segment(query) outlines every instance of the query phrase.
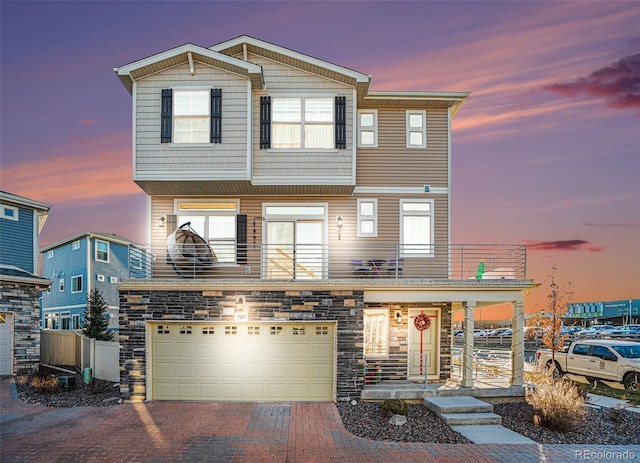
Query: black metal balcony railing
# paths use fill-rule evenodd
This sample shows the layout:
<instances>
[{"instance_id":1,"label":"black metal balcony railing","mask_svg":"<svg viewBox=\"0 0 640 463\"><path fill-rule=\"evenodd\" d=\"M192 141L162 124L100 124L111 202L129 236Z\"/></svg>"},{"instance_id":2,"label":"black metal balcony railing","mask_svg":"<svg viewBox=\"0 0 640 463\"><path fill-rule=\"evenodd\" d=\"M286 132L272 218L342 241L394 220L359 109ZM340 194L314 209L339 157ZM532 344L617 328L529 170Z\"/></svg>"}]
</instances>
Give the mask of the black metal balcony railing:
<instances>
[{"instance_id":1,"label":"black metal balcony railing","mask_svg":"<svg viewBox=\"0 0 640 463\"><path fill-rule=\"evenodd\" d=\"M486 244L442 245L415 245L379 244L346 248L335 246L304 244L269 244L239 247L233 244L219 244L199 250L195 244L185 245L176 252L168 253L166 248L140 247L130 253L130 278L143 278L166 279L172 278L217 279L310 280L328 280L356 278L373 279L520 280L526 279L526 245L490 245Z\"/></svg>"}]
</instances>

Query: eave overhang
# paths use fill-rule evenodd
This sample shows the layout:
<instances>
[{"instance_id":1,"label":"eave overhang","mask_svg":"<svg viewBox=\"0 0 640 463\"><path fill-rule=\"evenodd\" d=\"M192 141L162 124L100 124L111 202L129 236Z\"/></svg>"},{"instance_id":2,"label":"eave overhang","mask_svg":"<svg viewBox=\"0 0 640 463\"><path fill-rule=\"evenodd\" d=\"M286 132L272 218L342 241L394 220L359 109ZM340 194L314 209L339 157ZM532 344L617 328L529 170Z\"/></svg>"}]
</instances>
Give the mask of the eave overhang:
<instances>
[{"instance_id":1,"label":"eave overhang","mask_svg":"<svg viewBox=\"0 0 640 463\"><path fill-rule=\"evenodd\" d=\"M189 43L184 45L159 53L113 69L128 91L132 94L133 82L166 69L185 63L192 65L194 60L217 68L249 78L254 89L263 89L264 83L261 66L235 58L225 54Z\"/></svg>"},{"instance_id":2,"label":"eave overhang","mask_svg":"<svg viewBox=\"0 0 640 463\"><path fill-rule=\"evenodd\" d=\"M423 108L427 109L434 108L451 108L452 119L460 107L470 94L469 92L402 92L380 91L373 91L365 95L359 102L359 108L374 107Z\"/></svg>"}]
</instances>

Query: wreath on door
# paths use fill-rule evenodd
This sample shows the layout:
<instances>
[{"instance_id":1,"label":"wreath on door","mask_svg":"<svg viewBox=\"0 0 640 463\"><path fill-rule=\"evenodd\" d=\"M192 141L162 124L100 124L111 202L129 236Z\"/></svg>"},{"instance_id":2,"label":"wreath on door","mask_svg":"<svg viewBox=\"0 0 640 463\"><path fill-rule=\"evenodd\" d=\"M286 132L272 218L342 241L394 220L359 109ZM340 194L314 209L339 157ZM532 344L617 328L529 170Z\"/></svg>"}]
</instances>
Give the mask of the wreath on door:
<instances>
[{"instance_id":1,"label":"wreath on door","mask_svg":"<svg viewBox=\"0 0 640 463\"><path fill-rule=\"evenodd\" d=\"M422 313L417 316L416 317L414 321L414 325L419 331L423 331L429 329L431 325L431 321L429 316L428 316L423 313Z\"/></svg>"}]
</instances>

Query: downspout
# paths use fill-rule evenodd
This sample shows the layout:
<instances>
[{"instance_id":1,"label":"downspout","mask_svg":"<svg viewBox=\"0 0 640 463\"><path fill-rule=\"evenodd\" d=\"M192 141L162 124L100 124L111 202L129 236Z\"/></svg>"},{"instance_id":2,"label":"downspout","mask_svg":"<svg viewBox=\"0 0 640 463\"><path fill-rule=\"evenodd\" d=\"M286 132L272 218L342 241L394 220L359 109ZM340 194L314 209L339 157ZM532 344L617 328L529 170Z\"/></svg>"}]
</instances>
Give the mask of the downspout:
<instances>
[{"instance_id":1,"label":"downspout","mask_svg":"<svg viewBox=\"0 0 640 463\"><path fill-rule=\"evenodd\" d=\"M447 114L447 160L448 164L447 169L448 181L447 179L448 193L448 203L447 201L448 209L447 219L448 221L447 227L448 233L448 249L451 249L452 241L451 243L452 238L451 223L452 185L451 181L452 177L451 172L452 164L451 153L452 155L451 146L451 107L448 107ZM449 279L452 279L451 257L449 252Z\"/></svg>"}]
</instances>

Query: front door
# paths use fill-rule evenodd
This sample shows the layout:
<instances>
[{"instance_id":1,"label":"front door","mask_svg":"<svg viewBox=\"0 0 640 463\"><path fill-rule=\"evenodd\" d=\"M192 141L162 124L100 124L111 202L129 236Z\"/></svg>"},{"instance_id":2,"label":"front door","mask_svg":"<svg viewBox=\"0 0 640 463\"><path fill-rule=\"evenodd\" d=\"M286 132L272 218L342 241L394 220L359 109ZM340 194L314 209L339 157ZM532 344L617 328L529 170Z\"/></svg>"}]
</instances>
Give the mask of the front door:
<instances>
[{"instance_id":1,"label":"front door","mask_svg":"<svg viewBox=\"0 0 640 463\"><path fill-rule=\"evenodd\" d=\"M437 376L438 354L438 329L439 321L437 317L437 311L428 309L409 309L409 354L408 363L409 377L417 377L424 378L425 372L430 376ZM417 326L423 328L421 331Z\"/></svg>"}]
</instances>

